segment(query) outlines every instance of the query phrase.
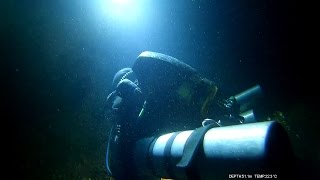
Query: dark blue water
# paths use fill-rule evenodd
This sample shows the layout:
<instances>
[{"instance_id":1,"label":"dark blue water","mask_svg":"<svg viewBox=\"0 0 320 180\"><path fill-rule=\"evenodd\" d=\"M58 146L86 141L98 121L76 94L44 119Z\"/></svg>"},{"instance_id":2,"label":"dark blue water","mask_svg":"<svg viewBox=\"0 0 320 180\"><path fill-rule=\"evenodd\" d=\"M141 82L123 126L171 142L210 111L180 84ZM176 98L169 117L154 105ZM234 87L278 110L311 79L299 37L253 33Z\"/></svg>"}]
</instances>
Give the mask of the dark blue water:
<instances>
[{"instance_id":1,"label":"dark blue water","mask_svg":"<svg viewBox=\"0 0 320 180\"><path fill-rule=\"evenodd\" d=\"M103 1L66 1L60 0L54 1L36 0L31 2L27 1L12 1L2 4L4 26L1 25L1 35L5 49L2 74L5 80L1 109L5 110L3 118L13 130L2 137L10 139L3 147L9 147L12 156L10 163L17 173L10 174L11 177L21 176L25 179L106 179L105 166L105 154L108 135L111 125L103 109L108 94L112 90L111 83L114 74L123 67L131 67L136 58L142 51L149 50L163 53L178 58L198 70L202 75L216 82L220 89L227 95L233 95L256 84L260 84L268 98L264 104L268 110L283 112L295 150L299 157L312 160L320 158L317 128L315 114L314 92L306 79L313 73L308 71L303 47L305 30L304 25L303 8L294 1L215 1L174 1L136 2L129 8L115 12L111 10L120 7L112 7Z\"/></svg>"}]
</instances>

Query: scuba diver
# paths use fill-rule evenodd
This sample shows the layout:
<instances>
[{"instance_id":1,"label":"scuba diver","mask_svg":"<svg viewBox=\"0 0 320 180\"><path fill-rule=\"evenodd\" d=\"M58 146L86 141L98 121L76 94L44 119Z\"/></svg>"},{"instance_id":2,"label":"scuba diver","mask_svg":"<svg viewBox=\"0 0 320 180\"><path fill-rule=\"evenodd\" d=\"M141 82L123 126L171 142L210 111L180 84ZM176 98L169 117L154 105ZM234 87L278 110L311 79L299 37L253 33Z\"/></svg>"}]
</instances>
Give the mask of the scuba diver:
<instances>
[{"instance_id":1,"label":"scuba diver","mask_svg":"<svg viewBox=\"0 0 320 180\"><path fill-rule=\"evenodd\" d=\"M134 154L134 148L137 141L144 138L160 136L167 133L185 131L195 129L201 126L206 127L208 124L217 127L256 122L251 111L247 112L249 107L248 103L253 96L256 99L261 97L262 94L260 86L255 86L247 91L231 97L225 97L220 91L214 82L204 77L192 67L185 63L173 57L163 54L157 52L145 51L138 56L132 67L123 68L115 74L112 84L114 91L110 93L107 99L107 103L111 110L112 122L113 125L110 132L107 150L106 160L107 174L117 180L132 179L160 179L159 177L138 173L138 168L132 162L136 161Z\"/></svg>"}]
</instances>

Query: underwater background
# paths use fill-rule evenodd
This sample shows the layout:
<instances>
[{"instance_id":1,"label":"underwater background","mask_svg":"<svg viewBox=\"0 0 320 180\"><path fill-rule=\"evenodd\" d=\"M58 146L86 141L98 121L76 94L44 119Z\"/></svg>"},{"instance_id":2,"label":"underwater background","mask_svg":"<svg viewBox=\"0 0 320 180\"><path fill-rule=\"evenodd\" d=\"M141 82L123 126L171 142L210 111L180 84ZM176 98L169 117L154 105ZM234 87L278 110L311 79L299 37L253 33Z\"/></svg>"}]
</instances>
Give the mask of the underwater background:
<instances>
[{"instance_id":1,"label":"underwater background","mask_svg":"<svg viewBox=\"0 0 320 180\"><path fill-rule=\"evenodd\" d=\"M256 84L260 84L267 98L262 105L275 116L281 119L292 141L293 148L297 156L313 163L318 163L320 159L319 135L316 114L318 93L312 88L317 81L314 75L314 70L310 70L305 51L306 45L306 38L304 6L295 1L251 0L232 1L228 0L220 1L185 0L131 1L127 5L105 0L59 0L51 1L47 0L17 1L0 2L1 18L1 47L4 51L1 60L1 75L4 79L1 88L1 111L3 148L9 155L3 154L14 173L7 173L10 179L21 177L25 179L108 179L105 170L105 157L108 135L111 125L104 110L107 96L112 90L111 84L114 74L123 67L131 67L139 53L148 50L163 53L174 57L192 66L205 77L214 81L225 94L234 95Z\"/></svg>"}]
</instances>

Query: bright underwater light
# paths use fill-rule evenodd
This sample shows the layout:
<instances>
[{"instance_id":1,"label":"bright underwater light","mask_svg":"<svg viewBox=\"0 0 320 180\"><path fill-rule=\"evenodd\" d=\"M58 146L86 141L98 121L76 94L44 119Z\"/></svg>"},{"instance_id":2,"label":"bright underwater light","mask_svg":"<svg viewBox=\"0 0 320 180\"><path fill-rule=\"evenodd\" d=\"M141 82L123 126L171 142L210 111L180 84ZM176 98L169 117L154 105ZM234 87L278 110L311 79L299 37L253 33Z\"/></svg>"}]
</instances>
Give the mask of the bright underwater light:
<instances>
[{"instance_id":1,"label":"bright underwater light","mask_svg":"<svg viewBox=\"0 0 320 180\"><path fill-rule=\"evenodd\" d=\"M143 9L143 4L141 0L107 0L109 1L104 1L103 5L103 9L107 15L108 17L117 22L121 22L123 21L127 23L129 23L136 22L141 14L141 10Z\"/></svg>"},{"instance_id":2,"label":"bright underwater light","mask_svg":"<svg viewBox=\"0 0 320 180\"><path fill-rule=\"evenodd\" d=\"M133 0L112 0L112 3L121 5L125 5L131 2Z\"/></svg>"}]
</instances>

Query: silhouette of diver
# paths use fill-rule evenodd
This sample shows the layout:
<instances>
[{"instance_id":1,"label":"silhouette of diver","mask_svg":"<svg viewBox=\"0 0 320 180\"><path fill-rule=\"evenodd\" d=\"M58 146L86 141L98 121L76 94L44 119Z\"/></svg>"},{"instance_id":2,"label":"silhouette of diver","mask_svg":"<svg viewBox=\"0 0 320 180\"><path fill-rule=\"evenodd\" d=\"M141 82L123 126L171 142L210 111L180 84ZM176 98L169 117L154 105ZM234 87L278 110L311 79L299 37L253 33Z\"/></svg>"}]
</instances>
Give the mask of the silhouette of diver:
<instances>
[{"instance_id":1,"label":"silhouette of diver","mask_svg":"<svg viewBox=\"0 0 320 180\"><path fill-rule=\"evenodd\" d=\"M155 136L170 132L194 129L201 125L201 121L208 118L217 117L226 115L233 118L230 122L242 121L241 117L229 115L237 113L232 102L223 101L221 96L215 83L201 76L194 68L175 58L164 54L149 51L145 51L140 54L131 68L123 68L115 74L112 85L115 90L109 94L107 101L112 109L113 123L110 133L107 154L107 169L108 175L118 179L154 179L154 177L145 177L135 174L135 168L132 164L132 148L137 139L145 137Z\"/></svg>"}]
</instances>

